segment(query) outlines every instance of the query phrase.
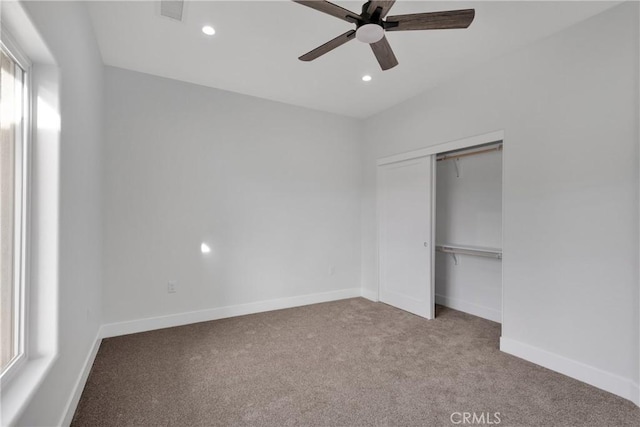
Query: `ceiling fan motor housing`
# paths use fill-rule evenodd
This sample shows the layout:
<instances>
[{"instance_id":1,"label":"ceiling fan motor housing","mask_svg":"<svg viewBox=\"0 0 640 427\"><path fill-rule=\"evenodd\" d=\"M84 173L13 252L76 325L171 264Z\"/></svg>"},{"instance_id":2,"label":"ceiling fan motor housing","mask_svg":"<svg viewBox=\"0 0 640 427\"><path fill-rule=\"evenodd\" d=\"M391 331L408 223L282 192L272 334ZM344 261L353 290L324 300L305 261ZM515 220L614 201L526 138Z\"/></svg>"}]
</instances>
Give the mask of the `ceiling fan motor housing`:
<instances>
[{"instance_id":1,"label":"ceiling fan motor housing","mask_svg":"<svg viewBox=\"0 0 640 427\"><path fill-rule=\"evenodd\" d=\"M362 7L362 12L360 16L363 20L357 22L356 39L367 44L375 43L381 40L384 36L384 28L382 25L381 12L381 8L377 8L369 15L369 7L371 2L366 2Z\"/></svg>"},{"instance_id":2,"label":"ceiling fan motor housing","mask_svg":"<svg viewBox=\"0 0 640 427\"><path fill-rule=\"evenodd\" d=\"M377 7L369 14L369 9L372 1L367 1L369 2L364 3L362 7L361 18L366 19L367 23L376 23L381 24L382 18L381 19L382 7Z\"/></svg>"}]
</instances>

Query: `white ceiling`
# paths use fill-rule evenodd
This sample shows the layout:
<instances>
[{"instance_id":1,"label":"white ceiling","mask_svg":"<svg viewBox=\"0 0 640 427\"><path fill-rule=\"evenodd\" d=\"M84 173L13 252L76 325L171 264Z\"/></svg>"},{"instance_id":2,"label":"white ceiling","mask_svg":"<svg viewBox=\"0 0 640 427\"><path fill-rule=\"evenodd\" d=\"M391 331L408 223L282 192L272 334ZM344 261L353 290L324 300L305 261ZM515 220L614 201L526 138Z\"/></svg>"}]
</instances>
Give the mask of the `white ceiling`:
<instances>
[{"instance_id":1,"label":"white ceiling","mask_svg":"<svg viewBox=\"0 0 640 427\"><path fill-rule=\"evenodd\" d=\"M565 2L499 1L416 1L398 0L389 15L457 9L476 8L476 17L469 29L401 32L386 33L400 64L389 71L381 71L369 47L354 40L311 62L300 62L297 57L353 27L349 23L289 1L186 1L182 23L160 16L158 1L121 1L89 2L89 8L104 62L109 65L329 112L358 117L367 117L437 85L445 79L559 31L615 5L620 2L569 1ZM359 13L363 2L335 1L339 5ZM216 28L216 36L206 37L200 30L207 23ZM373 75L373 81L366 83L360 81L364 74Z\"/></svg>"}]
</instances>

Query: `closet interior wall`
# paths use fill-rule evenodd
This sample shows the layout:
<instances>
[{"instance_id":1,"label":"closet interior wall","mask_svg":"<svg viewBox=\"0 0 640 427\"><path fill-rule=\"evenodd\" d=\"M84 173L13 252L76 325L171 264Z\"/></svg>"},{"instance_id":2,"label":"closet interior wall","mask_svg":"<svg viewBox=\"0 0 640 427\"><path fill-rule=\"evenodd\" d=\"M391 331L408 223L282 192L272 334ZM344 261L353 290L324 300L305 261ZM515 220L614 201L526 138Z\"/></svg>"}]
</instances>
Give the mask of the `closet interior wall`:
<instances>
[{"instance_id":1,"label":"closet interior wall","mask_svg":"<svg viewBox=\"0 0 640 427\"><path fill-rule=\"evenodd\" d=\"M443 159L442 155L438 156L436 175L436 244L435 271L436 303L501 323L502 265L500 257L502 245L502 150L493 150L482 153L457 157L448 155ZM442 252L447 250L447 246L482 249L488 252L475 255Z\"/></svg>"}]
</instances>

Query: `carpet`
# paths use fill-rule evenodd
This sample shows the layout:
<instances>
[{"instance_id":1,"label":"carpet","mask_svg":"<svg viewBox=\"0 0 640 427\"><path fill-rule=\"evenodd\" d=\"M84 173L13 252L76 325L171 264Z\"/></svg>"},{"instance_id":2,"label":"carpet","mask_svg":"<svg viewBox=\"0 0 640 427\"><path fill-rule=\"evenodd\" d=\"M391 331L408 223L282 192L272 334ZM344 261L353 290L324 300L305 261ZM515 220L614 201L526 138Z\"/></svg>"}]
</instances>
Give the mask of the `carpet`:
<instances>
[{"instance_id":1,"label":"carpet","mask_svg":"<svg viewBox=\"0 0 640 427\"><path fill-rule=\"evenodd\" d=\"M640 409L624 399L499 351L500 324L438 306L436 319L429 321L381 303L355 298L104 339L99 350L71 426L410 426L487 425L516 426L640 426Z\"/></svg>"}]
</instances>

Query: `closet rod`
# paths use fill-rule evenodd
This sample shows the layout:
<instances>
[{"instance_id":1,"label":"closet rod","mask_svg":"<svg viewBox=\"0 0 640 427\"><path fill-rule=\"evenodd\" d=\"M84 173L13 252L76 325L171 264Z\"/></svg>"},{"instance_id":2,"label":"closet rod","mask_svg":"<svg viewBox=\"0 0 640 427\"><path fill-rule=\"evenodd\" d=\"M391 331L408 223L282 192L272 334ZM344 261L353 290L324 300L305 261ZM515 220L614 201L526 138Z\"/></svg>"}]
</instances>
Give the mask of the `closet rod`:
<instances>
[{"instance_id":1,"label":"closet rod","mask_svg":"<svg viewBox=\"0 0 640 427\"><path fill-rule=\"evenodd\" d=\"M493 258L502 259L502 251L499 249L487 248L471 247L447 245L436 245L436 250L440 252L452 254L457 254L470 255Z\"/></svg>"},{"instance_id":2,"label":"closet rod","mask_svg":"<svg viewBox=\"0 0 640 427\"><path fill-rule=\"evenodd\" d=\"M437 161L452 159L457 158L455 159L473 155L496 151L501 151L503 147L502 142L498 146L490 148L483 149L475 151L467 152L459 154L443 154L438 156Z\"/></svg>"}]
</instances>

